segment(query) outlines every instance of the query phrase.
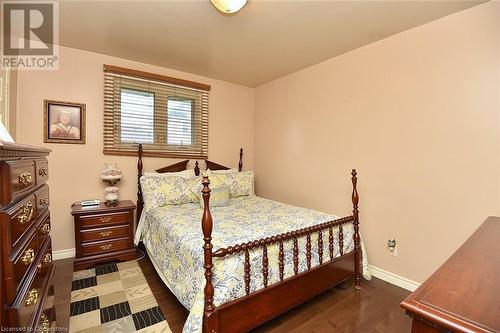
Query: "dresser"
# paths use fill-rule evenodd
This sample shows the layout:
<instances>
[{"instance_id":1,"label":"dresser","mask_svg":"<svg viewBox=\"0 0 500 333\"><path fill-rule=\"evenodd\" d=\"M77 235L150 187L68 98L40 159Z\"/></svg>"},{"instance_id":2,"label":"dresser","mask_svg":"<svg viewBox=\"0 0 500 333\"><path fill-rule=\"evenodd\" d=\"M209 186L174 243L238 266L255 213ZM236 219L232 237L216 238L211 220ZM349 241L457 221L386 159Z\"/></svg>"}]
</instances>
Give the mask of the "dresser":
<instances>
[{"instance_id":1,"label":"dresser","mask_svg":"<svg viewBox=\"0 0 500 333\"><path fill-rule=\"evenodd\" d=\"M1 281L0 296L2 307L1 312L1 319L2 331L48 332L55 326L54 291L52 280L54 269L52 262L52 247L50 234L51 228L49 206L49 188L47 183L49 176L48 162L46 158L50 151L44 148L0 142L0 210L1 262L0 269Z\"/></svg>"},{"instance_id":2,"label":"dresser","mask_svg":"<svg viewBox=\"0 0 500 333\"><path fill-rule=\"evenodd\" d=\"M115 205L109 207L105 205L83 207L77 204L72 207L72 214L74 217L75 229L75 238L76 254L74 262L74 269L77 270L89 268L99 263L108 261L121 260L132 260L136 259L136 251L134 245L134 214L135 206L132 201L127 200L120 201Z\"/></svg>"},{"instance_id":3,"label":"dresser","mask_svg":"<svg viewBox=\"0 0 500 333\"><path fill-rule=\"evenodd\" d=\"M464 332L500 332L500 217L489 217L482 224L464 244L428 279L414 292L400 304L412 318L412 333Z\"/></svg>"}]
</instances>

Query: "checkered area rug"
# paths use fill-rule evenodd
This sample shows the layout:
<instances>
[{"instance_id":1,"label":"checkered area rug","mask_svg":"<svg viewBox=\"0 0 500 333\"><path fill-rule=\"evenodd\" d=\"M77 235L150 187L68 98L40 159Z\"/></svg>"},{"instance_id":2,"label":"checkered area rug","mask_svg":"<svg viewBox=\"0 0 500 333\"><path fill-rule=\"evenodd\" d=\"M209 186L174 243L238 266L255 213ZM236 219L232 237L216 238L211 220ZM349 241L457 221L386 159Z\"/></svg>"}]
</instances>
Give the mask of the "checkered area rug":
<instances>
[{"instance_id":1,"label":"checkered area rug","mask_svg":"<svg viewBox=\"0 0 500 333\"><path fill-rule=\"evenodd\" d=\"M74 272L72 286L70 312L69 332L90 333L112 333L116 332L125 333L133 332L150 333L170 333L171 331L165 318L136 260L114 264L101 265L91 269Z\"/></svg>"}]
</instances>

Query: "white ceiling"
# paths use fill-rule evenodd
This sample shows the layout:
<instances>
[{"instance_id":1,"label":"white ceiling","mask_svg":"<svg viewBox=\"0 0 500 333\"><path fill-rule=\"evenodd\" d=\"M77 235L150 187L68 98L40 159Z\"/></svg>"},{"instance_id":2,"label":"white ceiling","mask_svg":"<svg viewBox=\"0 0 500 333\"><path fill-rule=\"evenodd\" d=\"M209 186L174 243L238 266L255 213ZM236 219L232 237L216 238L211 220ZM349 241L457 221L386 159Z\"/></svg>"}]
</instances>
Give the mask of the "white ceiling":
<instances>
[{"instance_id":1,"label":"white ceiling","mask_svg":"<svg viewBox=\"0 0 500 333\"><path fill-rule=\"evenodd\" d=\"M232 16L224 16L218 13L208 0L176 1L60 1L60 44L66 46L162 66L253 87L278 78L306 67L403 31L478 4L485 1L407 1L282 1L250 0L240 12Z\"/></svg>"}]
</instances>

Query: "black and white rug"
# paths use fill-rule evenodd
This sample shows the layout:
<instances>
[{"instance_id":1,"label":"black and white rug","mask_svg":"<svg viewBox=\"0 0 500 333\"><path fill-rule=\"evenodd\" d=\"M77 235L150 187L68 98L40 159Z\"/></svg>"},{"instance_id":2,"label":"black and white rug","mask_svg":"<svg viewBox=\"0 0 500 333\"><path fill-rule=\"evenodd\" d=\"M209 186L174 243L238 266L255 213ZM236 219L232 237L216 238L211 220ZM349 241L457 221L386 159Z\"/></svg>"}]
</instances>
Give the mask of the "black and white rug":
<instances>
[{"instance_id":1,"label":"black and white rug","mask_svg":"<svg viewBox=\"0 0 500 333\"><path fill-rule=\"evenodd\" d=\"M70 312L69 332L90 333L112 333L116 332L125 333L133 332L150 333L170 333L171 331L165 318L138 264L135 260L121 263L98 266L91 269L74 272L72 286Z\"/></svg>"}]
</instances>

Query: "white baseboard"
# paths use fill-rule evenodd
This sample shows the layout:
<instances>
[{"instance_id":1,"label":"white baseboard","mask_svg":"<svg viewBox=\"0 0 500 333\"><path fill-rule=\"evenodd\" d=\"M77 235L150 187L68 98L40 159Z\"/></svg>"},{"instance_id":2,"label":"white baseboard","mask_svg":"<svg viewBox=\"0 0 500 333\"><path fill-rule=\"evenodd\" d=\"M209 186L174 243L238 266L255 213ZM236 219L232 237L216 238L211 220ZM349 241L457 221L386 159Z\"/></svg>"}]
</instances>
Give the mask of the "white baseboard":
<instances>
[{"instance_id":1,"label":"white baseboard","mask_svg":"<svg viewBox=\"0 0 500 333\"><path fill-rule=\"evenodd\" d=\"M402 288L413 292L415 290L420 286L420 283L411 280L387 271L372 265L369 265L368 267L372 275L375 277ZM53 260L58 260L62 259L71 258L75 256L75 249L73 248L68 249L53 251Z\"/></svg>"},{"instance_id":2,"label":"white baseboard","mask_svg":"<svg viewBox=\"0 0 500 333\"><path fill-rule=\"evenodd\" d=\"M52 252L53 260L58 260L62 259L71 258L75 256L75 249L73 248L69 248L71 249L67 249L55 251Z\"/></svg>"},{"instance_id":3,"label":"white baseboard","mask_svg":"<svg viewBox=\"0 0 500 333\"><path fill-rule=\"evenodd\" d=\"M417 289L420 285L420 283L411 280L395 274L384 270L373 265L369 265L368 267L372 275L375 277L402 288L408 290L412 292Z\"/></svg>"}]
</instances>

